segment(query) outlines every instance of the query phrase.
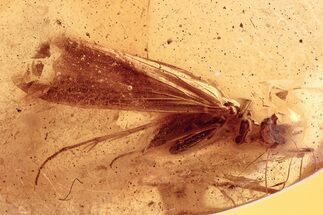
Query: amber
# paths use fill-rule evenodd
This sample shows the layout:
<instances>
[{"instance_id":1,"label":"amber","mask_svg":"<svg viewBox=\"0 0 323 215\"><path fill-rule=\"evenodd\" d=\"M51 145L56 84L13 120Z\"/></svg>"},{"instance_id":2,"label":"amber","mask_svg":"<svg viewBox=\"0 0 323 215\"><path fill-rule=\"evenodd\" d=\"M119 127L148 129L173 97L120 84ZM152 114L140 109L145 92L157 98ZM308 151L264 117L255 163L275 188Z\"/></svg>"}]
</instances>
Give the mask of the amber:
<instances>
[{"instance_id":1,"label":"amber","mask_svg":"<svg viewBox=\"0 0 323 215\"><path fill-rule=\"evenodd\" d=\"M309 176L322 167L322 103L322 24L321 2L314 0L297 2L293 0L264 2L260 1L173 1L169 0L79 1L16 1L2 0L0 4L0 23L2 34L0 45L0 128L1 132L0 149L0 214L204 214L226 210L272 194ZM234 114L247 99L252 102L243 116L246 123L240 126L242 118ZM43 162L61 150L59 154L49 161L41 169L37 185L34 181ZM59 38L71 38L71 43L64 43ZM96 66L107 68L111 73L100 71ZM120 71L129 72L132 76L120 75ZM106 56L107 52L115 54ZM270 118L274 115L279 119Z\"/></svg>"}]
</instances>

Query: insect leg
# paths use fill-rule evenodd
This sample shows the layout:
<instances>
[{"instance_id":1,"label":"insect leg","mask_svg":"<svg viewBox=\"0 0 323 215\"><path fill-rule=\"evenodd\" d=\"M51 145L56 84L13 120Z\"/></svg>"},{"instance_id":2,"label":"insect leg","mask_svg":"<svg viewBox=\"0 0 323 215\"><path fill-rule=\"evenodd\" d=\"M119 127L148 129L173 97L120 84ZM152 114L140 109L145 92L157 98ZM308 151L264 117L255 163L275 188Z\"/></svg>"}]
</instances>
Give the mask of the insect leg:
<instances>
[{"instance_id":1,"label":"insect leg","mask_svg":"<svg viewBox=\"0 0 323 215\"><path fill-rule=\"evenodd\" d=\"M242 117L246 114L249 109L249 108L252 103L252 101L248 99L243 99L243 101L239 112L238 117Z\"/></svg>"},{"instance_id":2,"label":"insect leg","mask_svg":"<svg viewBox=\"0 0 323 215\"><path fill-rule=\"evenodd\" d=\"M252 161L244 168L243 172L247 169L258 160L268 151L268 147L265 151L265 152L262 153L258 156Z\"/></svg>"},{"instance_id":3,"label":"insect leg","mask_svg":"<svg viewBox=\"0 0 323 215\"><path fill-rule=\"evenodd\" d=\"M267 155L266 163L265 170L265 182L266 194L268 194L268 185L267 176L268 166L268 162L270 155L270 150L268 150Z\"/></svg>"},{"instance_id":4,"label":"insect leg","mask_svg":"<svg viewBox=\"0 0 323 215\"><path fill-rule=\"evenodd\" d=\"M44 168L47 163L62 153L85 145L90 145L92 149L94 147L98 144L98 143L109 140L113 140L124 137L137 132L148 128L157 125L156 122L152 122L147 124L130 129L112 134L110 134L98 137L88 140L72 145L64 147L54 153L45 160L38 169L38 171L35 180L35 185L39 184L38 183L38 180L42 169Z\"/></svg>"},{"instance_id":5,"label":"insect leg","mask_svg":"<svg viewBox=\"0 0 323 215\"><path fill-rule=\"evenodd\" d=\"M119 159L132 154L140 152L143 152L143 150L136 150L138 151L133 151L125 153L122 154L116 157L111 161L109 165L111 169L113 165L118 159Z\"/></svg>"},{"instance_id":6,"label":"insect leg","mask_svg":"<svg viewBox=\"0 0 323 215\"><path fill-rule=\"evenodd\" d=\"M168 143L172 143L175 142L175 143L169 150L171 154L176 154L186 150L192 147L204 139L214 134L213 133L214 127L212 127L207 130L203 130L199 132L191 132L194 133L169 140L168 139ZM149 145L142 150L133 151L122 154L114 158L110 163L110 167L112 168L112 165L119 159L132 154L137 153L145 153L150 147L150 145Z\"/></svg>"},{"instance_id":7,"label":"insect leg","mask_svg":"<svg viewBox=\"0 0 323 215\"><path fill-rule=\"evenodd\" d=\"M282 186L281 190L285 188L287 182L288 182L290 174L291 166L293 158L291 158L290 161L288 169L287 177L285 181L283 183L283 188Z\"/></svg>"},{"instance_id":8,"label":"insect leg","mask_svg":"<svg viewBox=\"0 0 323 215\"><path fill-rule=\"evenodd\" d=\"M171 115L166 118L167 122L160 128L158 133L157 133L152 141L144 149L135 151L127 152L116 157L110 162L110 167L119 159L132 154L137 153L144 153L148 150L154 147L157 147L164 144L175 144L169 149L172 154L178 153L192 147L201 141L208 138L214 134L214 130L222 126L225 121L221 118L217 118L210 121L204 122L203 126L205 126L201 128L197 125L201 124L201 120L203 116L194 114L189 115ZM210 124L206 126L205 123L209 123ZM211 118L213 116L208 116L206 117ZM204 119L206 116L204 114Z\"/></svg>"},{"instance_id":9,"label":"insect leg","mask_svg":"<svg viewBox=\"0 0 323 215\"><path fill-rule=\"evenodd\" d=\"M89 147L88 151L92 150L95 146L101 142L102 142L108 139L111 140L117 139L135 133L153 126L156 125L153 121L152 123L150 123L140 126L134 128L119 132L112 134L99 137L92 139L91 143L90 143L85 147Z\"/></svg>"},{"instance_id":10,"label":"insect leg","mask_svg":"<svg viewBox=\"0 0 323 215\"><path fill-rule=\"evenodd\" d=\"M234 207L237 206L237 205L232 197L229 196L224 190L219 188L218 186L217 189L221 192L224 197L230 200Z\"/></svg>"},{"instance_id":11,"label":"insect leg","mask_svg":"<svg viewBox=\"0 0 323 215\"><path fill-rule=\"evenodd\" d=\"M68 199L67 199L71 193L72 192L72 188L73 188L75 182L77 181L82 184L84 183L77 178L75 178L72 183L67 194L64 198L60 198L59 200L64 201L70 200Z\"/></svg>"},{"instance_id":12,"label":"insect leg","mask_svg":"<svg viewBox=\"0 0 323 215\"><path fill-rule=\"evenodd\" d=\"M275 193L276 192L280 190L278 190L273 188L267 187L267 188L257 184L251 183L247 183L243 181L242 182L238 180L231 180L227 182L217 182L213 183L214 186L218 187L237 187L245 189L247 189L264 193L271 194Z\"/></svg>"}]
</instances>

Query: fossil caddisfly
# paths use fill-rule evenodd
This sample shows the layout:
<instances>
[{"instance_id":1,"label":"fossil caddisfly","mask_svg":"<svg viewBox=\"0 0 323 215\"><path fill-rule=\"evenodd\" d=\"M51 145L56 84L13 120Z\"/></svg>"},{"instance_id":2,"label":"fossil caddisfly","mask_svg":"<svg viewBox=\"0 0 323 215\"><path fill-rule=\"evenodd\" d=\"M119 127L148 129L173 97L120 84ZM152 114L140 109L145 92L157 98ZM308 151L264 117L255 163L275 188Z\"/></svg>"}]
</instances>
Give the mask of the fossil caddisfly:
<instances>
[{"instance_id":1,"label":"fossil caddisfly","mask_svg":"<svg viewBox=\"0 0 323 215\"><path fill-rule=\"evenodd\" d=\"M61 153L82 146L92 148L103 141L119 138L155 126L156 134L145 149L170 144L169 152L173 154L179 153L213 136L217 130L230 122L236 124L235 135L235 143L242 144L251 133L269 147L286 142L284 137L285 127L278 124L276 114L263 120L262 124L257 124L246 116L248 112L248 101L239 102L226 97L214 84L205 82L184 70L167 64L138 57L101 47L79 40L61 36L41 44L32 59L32 63L25 74L15 80L16 85L31 96L51 102L86 108L99 108L123 110L163 113L163 117L144 125L116 133L94 138L87 141L64 147L47 158L39 168L35 182L36 185L41 171L47 163Z\"/></svg>"}]
</instances>

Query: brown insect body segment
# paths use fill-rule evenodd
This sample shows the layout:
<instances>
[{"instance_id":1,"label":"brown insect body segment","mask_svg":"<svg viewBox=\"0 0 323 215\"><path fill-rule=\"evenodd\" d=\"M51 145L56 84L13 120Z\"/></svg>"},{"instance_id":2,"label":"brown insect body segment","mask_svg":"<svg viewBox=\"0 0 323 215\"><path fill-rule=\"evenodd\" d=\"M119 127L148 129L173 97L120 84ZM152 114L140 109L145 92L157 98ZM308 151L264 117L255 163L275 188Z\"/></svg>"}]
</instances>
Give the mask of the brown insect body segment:
<instances>
[{"instance_id":1,"label":"brown insect body segment","mask_svg":"<svg viewBox=\"0 0 323 215\"><path fill-rule=\"evenodd\" d=\"M177 141L176 143L171 146L169 150L171 154L176 154L184 151L194 146L200 142L211 136L214 130L215 129L211 129L209 130L203 131L194 135L188 137Z\"/></svg>"},{"instance_id":2,"label":"brown insect body segment","mask_svg":"<svg viewBox=\"0 0 323 215\"><path fill-rule=\"evenodd\" d=\"M193 146L199 142L210 136L217 128L222 126L226 121L225 117L220 117L204 113L199 114L174 114L170 115L166 121L159 129L158 133L154 137L147 148L156 147L168 143L172 143L174 144L170 149L170 153L174 154L178 153Z\"/></svg>"},{"instance_id":3,"label":"brown insect body segment","mask_svg":"<svg viewBox=\"0 0 323 215\"><path fill-rule=\"evenodd\" d=\"M235 141L237 144L241 144L244 143L246 138L248 134L251 130L251 124L250 120L245 120L243 119L240 124L239 133L237 137L236 136Z\"/></svg>"}]
</instances>

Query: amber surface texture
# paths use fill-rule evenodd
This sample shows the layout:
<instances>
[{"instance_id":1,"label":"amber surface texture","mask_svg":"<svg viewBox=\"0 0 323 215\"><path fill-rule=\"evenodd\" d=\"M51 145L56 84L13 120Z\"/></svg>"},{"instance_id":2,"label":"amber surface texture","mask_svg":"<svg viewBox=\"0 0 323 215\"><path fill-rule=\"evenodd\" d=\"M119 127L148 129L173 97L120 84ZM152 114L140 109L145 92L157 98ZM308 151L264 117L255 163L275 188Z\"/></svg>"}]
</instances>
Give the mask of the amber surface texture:
<instances>
[{"instance_id":1,"label":"amber surface texture","mask_svg":"<svg viewBox=\"0 0 323 215\"><path fill-rule=\"evenodd\" d=\"M1 0L0 5L0 193L0 214L206 214L220 212L268 196L312 175L323 167L323 3L319 0L254 1L142 0L87 0L45 1Z\"/></svg>"}]
</instances>

